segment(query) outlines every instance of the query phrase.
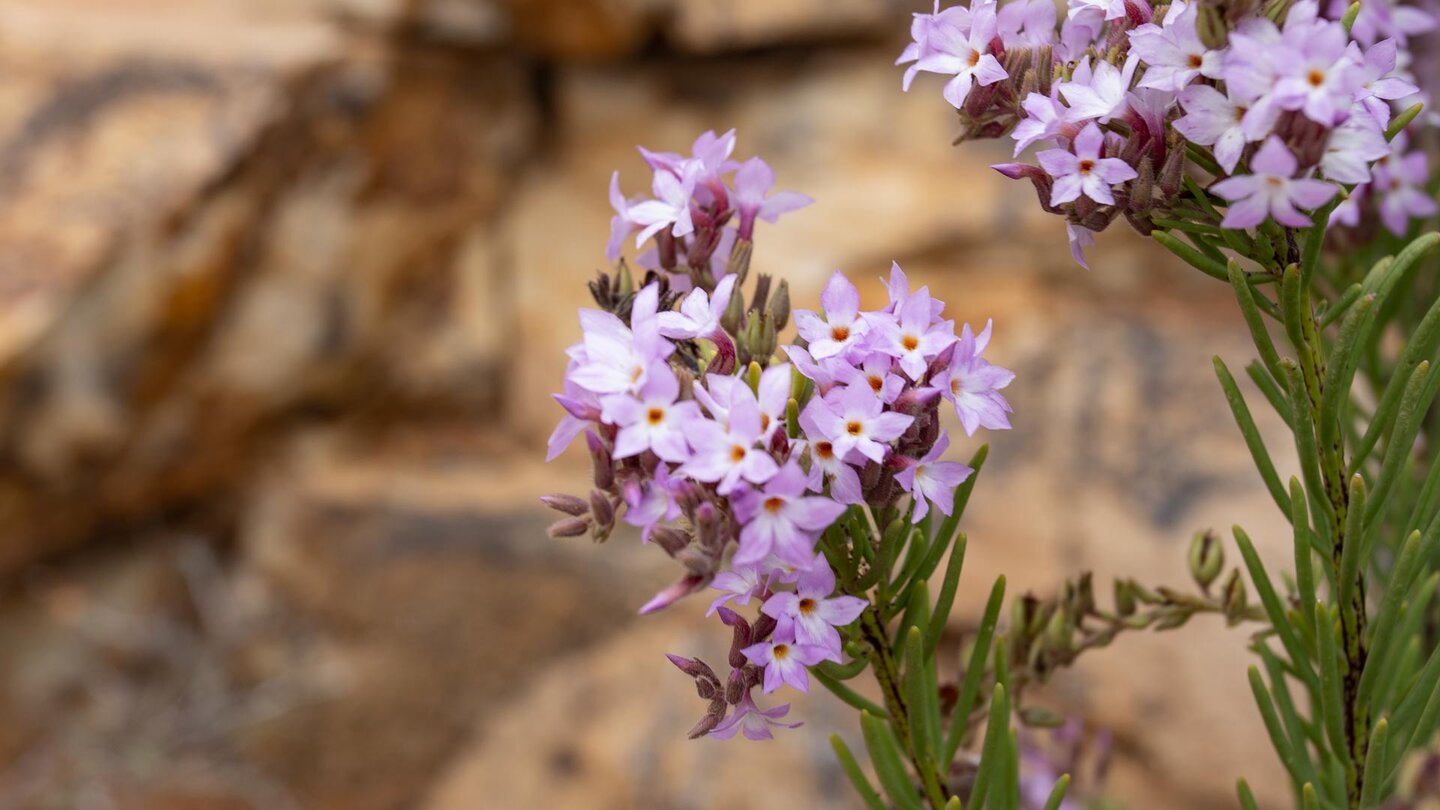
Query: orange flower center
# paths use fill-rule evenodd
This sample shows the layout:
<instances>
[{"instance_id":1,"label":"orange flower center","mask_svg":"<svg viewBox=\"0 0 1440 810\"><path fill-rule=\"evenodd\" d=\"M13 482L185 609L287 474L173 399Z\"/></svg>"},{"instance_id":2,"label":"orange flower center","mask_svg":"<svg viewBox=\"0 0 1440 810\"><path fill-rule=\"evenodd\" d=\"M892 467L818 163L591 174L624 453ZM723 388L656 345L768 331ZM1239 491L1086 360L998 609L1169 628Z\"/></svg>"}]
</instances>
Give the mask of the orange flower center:
<instances>
[{"instance_id":1,"label":"orange flower center","mask_svg":"<svg viewBox=\"0 0 1440 810\"><path fill-rule=\"evenodd\" d=\"M777 660L783 660L788 656L789 650L789 645L785 644L775 644L772 650L773 657Z\"/></svg>"},{"instance_id":2,"label":"orange flower center","mask_svg":"<svg viewBox=\"0 0 1440 810\"><path fill-rule=\"evenodd\" d=\"M1080 174L1089 174L1094 168L1096 164L1096 161L1091 159L1084 159L1079 161L1078 168Z\"/></svg>"},{"instance_id":3,"label":"orange flower center","mask_svg":"<svg viewBox=\"0 0 1440 810\"><path fill-rule=\"evenodd\" d=\"M737 463L743 460L747 453L747 449L743 446L737 444L732 446L731 455L732 461Z\"/></svg>"},{"instance_id":4,"label":"orange flower center","mask_svg":"<svg viewBox=\"0 0 1440 810\"><path fill-rule=\"evenodd\" d=\"M785 501L779 497L772 496L764 501L764 508L771 513L778 513L783 508Z\"/></svg>"},{"instance_id":5,"label":"orange flower center","mask_svg":"<svg viewBox=\"0 0 1440 810\"><path fill-rule=\"evenodd\" d=\"M659 425L664 419L665 414L664 409L653 407L647 411L647 420L650 425Z\"/></svg>"},{"instance_id":6,"label":"orange flower center","mask_svg":"<svg viewBox=\"0 0 1440 810\"><path fill-rule=\"evenodd\" d=\"M817 604L815 600L811 598L804 598L799 601L798 605L799 611L803 614L808 616L814 612L817 606Z\"/></svg>"},{"instance_id":7,"label":"orange flower center","mask_svg":"<svg viewBox=\"0 0 1440 810\"><path fill-rule=\"evenodd\" d=\"M832 339L837 342L842 342L848 339L850 330L845 326L833 326L831 332Z\"/></svg>"},{"instance_id":8,"label":"orange flower center","mask_svg":"<svg viewBox=\"0 0 1440 810\"><path fill-rule=\"evenodd\" d=\"M915 336L907 335L902 340L902 346L908 351L914 351L918 346L919 341Z\"/></svg>"},{"instance_id":9,"label":"orange flower center","mask_svg":"<svg viewBox=\"0 0 1440 810\"><path fill-rule=\"evenodd\" d=\"M825 441L815 443L814 448L816 452L820 457L828 460L834 457L833 447L832 443Z\"/></svg>"},{"instance_id":10,"label":"orange flower center","mask_svg":"<svg viewBox=\"0 0 1440 810\"><path fill-rule=\"evenodd\" d=\"M846 427L847 431L850 435L857 436L861 435L863 428L863 424L858 421L850 421Z\"/></svg>"}]
</instances>

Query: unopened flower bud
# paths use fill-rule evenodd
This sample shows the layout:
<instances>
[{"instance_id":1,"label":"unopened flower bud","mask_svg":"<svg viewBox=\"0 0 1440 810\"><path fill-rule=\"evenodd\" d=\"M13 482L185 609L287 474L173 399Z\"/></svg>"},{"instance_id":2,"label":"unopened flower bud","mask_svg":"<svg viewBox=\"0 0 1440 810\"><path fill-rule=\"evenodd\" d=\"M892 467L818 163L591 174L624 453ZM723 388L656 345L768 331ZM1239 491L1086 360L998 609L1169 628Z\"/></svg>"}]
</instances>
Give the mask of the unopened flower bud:
<instances>
[{"instance_id":1,"label":"unopened flower bud","mask_svg":"<svg viewBox=\"0 0 1440 810\"><path fill-rule=\"evenodd\" d=\"M720 326L730 335L740 335L745 313L744 301L738 281L732 289L730 298L720 319Z\"/></svg>"},{"instance_id":2,"label":"unopened flower bud","mask_svg":"<svg viewBox=\"0 0 1440 810\"><path fill-rule=\"evenodd\" d=\"M666 653L667 659L685 674L695 679L708 679L718 683L718 678L711 667L701 660L688 658L682 656Z\"/></svg>"},{"instance_id":3,"label":"unopened flower bud","mask_svg":"<svg viewBox=\"0 0 1440 810\"><path fill-rule=\"evenodd\" d=\"M592 458L595 486L602 490L611 490L615 484L613 457L604 442L593 432L587 430L586 435L587 446Z\"/></svg>"},{"instance_id":4,"label":"unopened flower bud","mask_svg":"<svg viewBox=\"0 0 1440 810\"><path fill-rule=\"evenodd\" d=\"M654 529L650 535L650 540L660 546L669 555L673 557L689 545L689 536L674 528L661 526Z\"/></svg>"},{"instance_id":5,"label":"unopened flower bud","mask_svg":"<svg viewBox=\"0 0 1440 810\"><path fill-rule=\"evenodd\" d=\"M1133 615L1137 607L1137 602L1134 590L1131 582L1127 580L1117 579L1114 584L1114 601L1117 614L1123 617Z\"/></svg>"},{"instance_id":6,"label":"unopened flower bud","mask_svg":"<svg viewBox=\"0 0 1440 810\"><path fill-rule=\"evenodd\" d=\"M715 712L712 705L712 710L707 711L706 715L701 718L691 729L687 735L689 739L695 739L704 736L717 727L724 718L723 707L719 714Z\"/></svg>"},{"instance_id":7,"label":"unopened flower bud","mask_svg":"<svg viewBox=\"0 0 1440 810\"><path fill-rule=\"evenodd\" d=\"M748 678L742 669L733 669L726 684L725 695L726 702L732 705L738 705L749 691Z\"/></svg>"},{"instance_id":8,"label":"unopened flower bud","mask_svg":"<svg viewBox=\"0 0 1440 810\"><path fill-rule=\"evenodd\" d=\"M777 627L777 620L767 614L761 614L756 620L752 627L753 638L762 639L769 636Z\"/></svg>"},{"instance_id":9,"label":"unopened flower bud","mask_svg":"<svg viewBox=\"0 0 1440 810\"><path fill-rule=\"evenodd\" d=\"M573 537L583 535L590 529L591 521L588 517L571 517L558 520L547 528L547 535L552 538Z\"/></svg>"},{"instance_id":10,"label":"unopened flower bud","mask_svg":"<svg viewBox=\"0 0 1440 810\"><path fill-rule=\"evenodd\" d=\"M771 318L772 323L775 330L783 330L788 323L791 310L791 305L787 281L781 280L774 294L771 298L767 310Z\"/></svg>"},{"instance_id":11,"label":"unopened flower bud","mask_svg":"<svg viewBox=\"0 0 1440 810\"><path fill-rule=\"evenodd\" d=\"M550 495L542 496L539 500L546 506L557 511L574 516L583 516L589 512L589 507L584 500L572 495L558 493Z\"/></svg>"},{"instance_id":12,"label":"unopened flower bud","mask_svg":"<svg viewBox=\"0 0 1440 810\"><path fill-rule=\"evenodd\" d=\"M753 248L753 243L748 239L741 238L734 242L727 266L727 274L735 274L737 278L735 288L737 292L747 277Z\"/></svg>"},{"instance_id":13,"label":"unopened flower bud","mask_svg":"<svg viewBox=\"0 0 1440 810\"><path fill-rule=\"evenodd\" d=\"M615 518L614 507L608 495L598 490L592 490L590 497L590 510L594 517L597 526L607 529L613 527Z\"/></svg>"},{"instance_id":14,"label":"unopened flower bud","mask_svg":"<svg viewBox=\"0 0 1440 810\"><path fill-rule=\"evenodd\" d=\"M1227 579L1223 588L1224 610L1228 620L1233 624L1242 618L1247 606L1247 599L1245 585L1238 569L1234 569Z\"/></svg>"},{"instance_id":15,"label":"unopened flower bud","mask_svg":"<svg viewBox=\"0 0 1440 810\"><path fill-rule=\"evenodd\" d=\"M772 279L770 275L761 273L757 276L757 280L753 291L751 303L747 311L752 313L766 310L768 301Z\"/></svg>"},{"instance_id":16,"label":"unopened flower bud","mask_svg":"<svg viewBox=\"0 0 1440 810\"><path fill-rule=\"evenodd\" d=\"M1223 547L1211 530L1205 530L1194 535L1189 548L1188 557L1189 569L1192 577L1202 590L1208 590L1209 585L1217 579L1224 567L1224 556Z\"/></svg>"},{"instance_id":17,"label":"unopened flower bud","mask_svg":"<svg viewBox=\"0 0 1440 810\"><path fill-rule=\"evenodd\" d=\"M1196 31L1202 43L1209 49L1216 50L1224 47L1228 40L1228 32L1224 16L1220 8L1213 3L1202 2L1199 6L1196 22Z\"/></svg>"}]
</instances>

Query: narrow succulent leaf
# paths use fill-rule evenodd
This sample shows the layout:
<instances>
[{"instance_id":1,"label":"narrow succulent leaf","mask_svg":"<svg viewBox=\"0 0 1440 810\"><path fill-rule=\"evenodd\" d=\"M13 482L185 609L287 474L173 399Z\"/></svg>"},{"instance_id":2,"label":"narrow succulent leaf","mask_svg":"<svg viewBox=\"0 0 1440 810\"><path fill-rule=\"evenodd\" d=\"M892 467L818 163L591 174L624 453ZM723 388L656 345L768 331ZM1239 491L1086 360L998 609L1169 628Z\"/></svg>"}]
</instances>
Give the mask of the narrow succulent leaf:
<instances>
[{"instance_id":1,"label":"narrow succulent leaf","mask_svg":"<svg viewBox=\"0 0 1440 810\"><path fill-rule=\"evenodd\" d=\"M1309 635L1313 635L1314 630L1311 620L1311 611L1317 600L1317 593L1314 572L1311 534L1304 490L1298 479L1292 476L1290 480L1290 519L1293 531L1293 552L1296 575L1297 592L1300 602L1303 627Z\"/></svg>"},{"instance_id":2,"label":"narrow succulent leaf","mask_svg":"<svg viewBox=\"0 0 1440 810\"><path fill-rule=\"evenodd\" d=\"M941 762L952 762L963 739L970 714L974 708L984 674L1004 598L1006 583L1005 576L998 577L992 588L965 671L951 718Z\"/></svg>"},{"instance_id":3,"label":"narrow succulent leaf","mask_svg":"<svg viewBox=\"0 0 1440 810\"><path fill-rule=\"evenodd\" d=\"M1197 248L1164 231L1157 230L1151 234L1152 238L1175 255L1202 272L1219 280L1228 282L1228 276L1224 263L1209 256Z\"/></svg>"},{"instance_id":4,"label":"narrow succulent leaf","mask_svg":"<svg viewBox=\"0 0 1440 810\"><path fill-rule=\"evenodd\" d=\"M1293 429L1294 420L1291 404L1281 387L1284 382L1284 378L1275 379L1258 360L1250 362L1246 367L1247 373L1274 410L1286 424ZM1283 365L1279 371L1283 374Z\"/></svg>"},{"instance_id":5,"label":"narrow succulent leaf","mask_svg":"<svg viewBox=\"0 0 1440 810\"><path fill-rule=\"evenodd\" d=\"M1339 669L1340 654L1338 648L1335 612L1322 604L1315 607L1318 648L1317 655L1320 673L1320 688L1319 692L1321 716L1333 753L1337 756L1344 756L1347 746L1344 730L1344 716L1342 690Z\"/></svg>"},{"instance_id":6,"label":"narrow succulent leaf","mask_svg":"<svg viewBox=\"0 0 1440 810\"><path fill-rule=\"evenodd\" d=\"M1342 549L1337 604L1344 606L1351 605L1355 589L1361 568L1368 562L1368 549L1365 537L1366 489L1363 477L1357 474L1350 480L1348 510L1346 518L1345 541Z\"/></svg>"},{"instance_id":7,"label":"narrow succulent leaf","mask_svg":"<svg viewBox=\"0 0 1440 810\"><path fill-rule=\"evenodd\" d=\"M928 658L923 647L923 631L917 627L913 627L907 632L904 647L904 672L902 680L909 716L912 747L922 762L934 761L941 744L941 720L938 704L938 697L930 686L930 679L927 675L927 669L933 666L933 660Z\"/></svg>"},{"instance_id":8,"label":"narrow succulent leaf","mask_svg":"<svg viewBox=\"0 0 1440 810\"><path fill-rule=\"evenodd\" d=\"M832 734L830 738L831 746L844 772L868 810L886 810L886 805L858 764L854 756L845 743L838 735Z\"/></svg>"},{"instance_id":9,"label":"narrow succulent leaf","mask_svg":"<svg viewBox=\"0 0 1440 810\"><path fill-rule=\"evenodd\" d=\"M1009 731L1005 747L1005 762L1006 766L1005 777L1001 785L1003 800L1000 804L1001 810L1019 810L1020 786L1019 744L1016 730L1012 727Z\"/></svg>"},{"instance_id":10,"label":"narrow succulent leaf","mask_svg":"<svg viewBox=\"0 0 1440 810\"><path fill-rule=\"evenodd\" d=\"M861 717L862 733L873 765L882 788L896 808L900 810L922 810L922 805L913 782L903 763L900 747L889 724L879 717L863 711Z\"/></svg>"},{"instance_id":11,"label":"narrow succulent leaf","mask_svg":"<svg viewBox=\"0 0 1440 810\"><path fill-rule=\"evenodd\" d=\"M841 682L817 668L812 668L809 673L827 689L843 702L858 710L868 712L879 717L888 717L888 712L882 707L859 694Z\"/></svg>"},{"instance_id":12,"label":"narrow succulent leaf","mask_svg":"<svg viewBox=\"0 0 1440 810\"><path fill-rule=\"evenodd\" d=\"M1424 104L1418 102L1393 118L1385 132L1386 139L1391 141L1413 121L1424 110Z\"/></svg>"},{"instance_id":13,"label":"narrow succulent leaf","mask_svg":"<svg viewBox=\"0 0 1440 810\"><path fill-rule=\"evenodd\" d=\"M1314 671L1310 666L1303 646L1288 618L1284 603L1277 594L1249 537L1239 526L1234 526L1233 532L1253 584L1273 627L1283 646L1298 677L1314 689L1320 686Z\"/></svg>"},{"instance_id":14,"label":"narrow succulent leaf","mask_svg":"<svg viewBox=\"0 0 1440 810\"><path fill-rule=\"evenodd\" d=\"M1365 764L1365 775L1360 800L1360 809L1365 810L1376 807L1380 793L1380 787L1384 781L1389 725L1388 719L1382 717L1374 725L1369 743Z\"/></svg>"},{"instance_id":15,"label":"narrow succulent leaf","mask_svg":"<svg viewBox=\"0 0 1440 810\"><path fill-rule=\"evenodd\" d=\"M1362 291L1362 285L1358 281L1349 287L1333 302L1326 308L1319 318L1319 322L1322 327L1328 327L1345 315L1351 305L1361 297Z\"/></svg>"},{"instance_id":16,"label":"narrow succulent leaf","mask_svg":"<svg viewBox=\"0 0 1440 810\"><path fill-rule=\"evenodd\" d=\"M958 588L958 583L963 567L967 544L966 535L962 532L957 537L944 574L939 595L924 638L924 649L927 656L933 657L936 647L948 621Z\"/></svg>"},{"instance_id":17,"label":"narrow succulent leaf","mask_svg":"<svg viewBox=\"0 0 1440 810\"><path fill-rule=\"evenodd\" d=\"M1305 783L1302 788L1302 806L1303 810L1320 810L1320 803L1314 785L1310 783Z\"/></svg>"},{"instance_id":18,"label":"narrow succulent leaf","mask_svg":"<svg viewBox=\"0 0 1440 810\"><path fill-rule=\"evenodd\" d=\"M1253 341L1267 370L1278 380L1283 379L1279 363L1279 356L1272 339L1256 304L1255 294L1246 278L1246 275L1236 260L1231 258L1227 266L1228 278L1234 291Z\"/></svg>"},{"instance_id":19,"label":"narrow succulent leaf","mask_svg":"<svg viewBox=\"0 0 1440 810\"><path fill-rule=\"evenodd\" d=\"M929 591L928 583L922 581L917 583L897 629L893 643L893 651L896 658L901 659L904 655L904 646L910 630L918 627L922 633L928 628L930 619Z\"/></svg>"},{"instance_id":20,"label":"narrow succulent leaf","mask_svg":"<svg viewBox=\"0 0 1440 810\"><path fill-rule=\"evenodd\" d=\"M1042 810L1059 810L1065 798L1071 779L1070 774L1063 774L1056 783L1048 797Z\"/></svg>"},{"instance_id":21,"label":"narrow succulent leaf","mask_svg":"<svg viewBox=\"0 0 1440 810\"><path fill-rule=\"evenodd\" d=\"M1258 806L1251 790L1246 781L1242 778L1237 781L1237 792L1242 810L1258 810Z\"/></svg>"},{"instance_id":22,"label":"narrow succulent leaf","mask_svg":"<svg viewBox=\"0 0 1440 810\"><path fill-rule=\"evenodd\" d=\"M1252 665L1248 671L1250 686L1264 725L1270 738L1273 747L1280 756L1282 763L1296 784L1301 783L1301 773L1295 752L1279 718L1270 694L1257 667Z\"/></svg>"},{"instance_id":23,"label":"narrow succulent leaf","mask_svg":"<svg viewBox=\"0 0 1440 810\"><path fill-rule=\"evenodd\" d=\"M1357 690L1357 700L1363 705L1369 702L1378 676L1393 644L1394 635L1402 602L1420 566L1422 539L1420 532L1416 531L1411 534L1402 545L1383 595L1379 611L1370 626L1371 634L1369 653Z\"/></svg>"},{"instance_id":24,"label":"narrow succulent leaf","mask_svg":"<svg viewBox=\"0 0 1440 810\"><path fill-rule=\"evenodd\" d=\"M1352 382L1360 361L1361 353L1357 347L1365 345L1364 335L1374 321L1375 299L1372 295L1362 298L1345 317L1327 363L1319 415L1319 422L1322 429L1321 444L1325 446L1338 446L1340 439L1338 432L1345 407L1349 403Z\"/></svg>"},{"instance_id":25,"label":"narrow succulent leaf","mask_svg":"<svg viewBox=\"0 0 1440 810\"><path fill-rule=\"evenodd\" d=\"M1427 619L1429 605L1440 584L1440 572L1436 572L1419 584L1402 609L1396 638L1418 637ZM1425 663L1413 679L1406 679L1396 683L1393 698L1382 702L1381 706L1395 706L1392 716L1392 729L1402 728L1402 720L1409 718L1402 710L1408 700L1413 703L1422 699L1414 696L1425 689L1416 690L1416 685L1428 679L1432 681L1440 677L1440 657L1432 650L1426 654ZM1418 708L1412 705L1411 710L1418 712Z\"/></svg>"},{"instance_id":26,"label":"narrow succulent leaf","mask_svg":"<svg viewBox=\"0 0 1440 810\"><path fill-rule=\"evenodd\" d=\"M1234 417L1264 483L1279 508L1288 516L1291 510L1288 497L1254 420L1234 379L1221 358L1217 356L1213 358L1214 368Z\"/></svg>"},{"instance_id":27,"label":"narrow succulent leaf","mask_svg":"<svg viewBox=\"0 0 1440 810\"><path fill-rule=\"evenodd\" d=\"M1284 666L1265 643L1256 643L1255 648L1262 658L1270 684L1269 692L1276 713L1286 734L1292 754L1297 781L1316 781L1317 775L1307 747L1307 741L1313 741L1323 751L1323 740L1313 725L1306 723L1297 710L1287 683Z\"/></svg>"},{"instance_id":28,"label":"narrow succulent leaf","mask_svg":"<svg viewBox=\"0 0 1440 810\"><path fill-rule=\"evenodd\" d=\"M1429 361L1422 361L1413 372L1403 394L1400 407L1396 416L1395 427L1385 453L1380 472L1366 514L1367 526L1376 520L1403 465L1410 456L1428 404L1424 399L1430 366Z\"/></svg>"},{"instance_id":29,"label":"narrow succulent leaf","mask_svg":"<svg viewBox=\"0 0 1440 810\"><path fill-rule=\"evenodd\" d=\"M868 656L859 656L846 663L841 664L830 661L824 661L812 668L812 672L819 671L828 677L838 681L850 680L866 670L870 662Z\"/></svg>"},{"instance_id":30,"label":"narrow succulent leaf","mask_svg":"<svg viewBox=\"0 0 1440 810\"><path fill-rule=\"evenodd\" d=\"M981 757L972 791L970 805L975 810L980 810L986 806L986 800L992 784L1006 776L1003 747L1009 738L1009 701L1005 687L997 683L992 696L989 717L981 751Z\"/></svg>"},{"instance_id":31,"label":"narrow succulent leaf","mask_svg":"<svg viewBox=\"0 0 1440 810\"><path fill-rule=\"evenodd\" d=\"M1328 501L1323 495L1325 491L1321 464L1312 415L1308 403L1308 395L1300 368L1288 357L1282 361L1291 398L1297 405L1294 410L1295 417L1294 432L1302 475L1307 492L1311 497L1312 505L1320 507L1318 513L1312 508L1312 515L1316 518L1317 528L1326 536L1330 536L1326 528L1335 521Z\"/></svg>"}]
</instances>

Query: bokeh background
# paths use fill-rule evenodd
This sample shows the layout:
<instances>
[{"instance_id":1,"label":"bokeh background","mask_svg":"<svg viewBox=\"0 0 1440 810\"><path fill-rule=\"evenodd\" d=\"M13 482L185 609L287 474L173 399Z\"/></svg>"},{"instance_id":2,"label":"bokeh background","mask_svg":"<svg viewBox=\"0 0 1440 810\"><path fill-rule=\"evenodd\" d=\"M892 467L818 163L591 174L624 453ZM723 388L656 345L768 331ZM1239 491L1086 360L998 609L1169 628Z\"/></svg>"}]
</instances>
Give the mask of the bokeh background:
<instances>
[{"instance_id":1,"label":"bokeh background","mask_svg":"<svg viewBox=\"0 0 1440 810\"><path fill-rule=\"evenodd\" d=\"M934 80L902 95L893 61L907 35L911 3L876 0L0 0L0 808L284 809L777 808L852 806L825 738L857 735L853 715L823 694L797 701L806 727L768 745L683 739L702 707L662 652L715 655L726 635L693 604L641 620L634 609L675 574L669 559L623 532L606 544L546 538L538 494L588 489L583 453L545 466L543 442L560 411L550 400L608 233L607 180L616 167L631 194L648 182L634 145L682 152L701 130L738 128L740 156L764 155L785 187L819 202L758 233L755 268L789 278L796 306L811 306L830 271L845 270L874 301L893 258L970 322L997 321L991 359L1016 370L1014 432L997 436L966 524L972 542L952 632L955 647L970 629L994 575L1046 596L1079 570L1181 586L1191 532L1240 522L1278 559L1288 544L1212 379L1210 356L1245 361L1247 341L1225 290L1118 227L1103 236L1087 273L1071 263L1061 223L1038 212L1031 190L989 171L1003 144L950 146L955 124ZM1274 803L1284 792L1245 685L1246 632L1203 620L1181 632L1125 638L1054 679L1041 701L1113 737L1106 794L1137 810L1229 807L1234 777L1244 774Z\"/></svg>"}]
</instances>

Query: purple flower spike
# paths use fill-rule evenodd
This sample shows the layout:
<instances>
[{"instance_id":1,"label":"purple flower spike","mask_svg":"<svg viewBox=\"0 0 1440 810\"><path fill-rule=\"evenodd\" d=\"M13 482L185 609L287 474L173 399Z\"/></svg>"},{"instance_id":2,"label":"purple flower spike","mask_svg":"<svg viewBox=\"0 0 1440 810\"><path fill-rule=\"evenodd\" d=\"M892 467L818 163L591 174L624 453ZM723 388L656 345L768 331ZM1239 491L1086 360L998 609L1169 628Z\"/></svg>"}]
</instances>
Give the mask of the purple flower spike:
<instances>
[{"instance_id":1,"label":"purple flower spike","mask_svg":"<svg viewBox=\"0 0 1440 810\"><path fill-rule=\"evenodd\" d=\"M1270 215L1279 223L1291 227L1308 227L1311 219L1296 208L1315 209L1330 200L1338 190L1334 184L1314 179L1292 179L1298 165L1295 157L1278 137L1272 136L1261 147L1250 164L1254 174L1232 177L1214 184L1210 190L1230 203L1221 227L1241 229L1257 226Z\"/></svg>"},{"instance_id":2,"label":"purple flower spike","mask_svg":"<svg viewBox=\"0 0 1440 810\"><path fill-rule=\"evenodd\" d=\"M1083 195L1098 203L1111 205L1115 202L1111 189L1112 185L1129 181L1137 176L1136 170L1120 158L1103 158L1104 136L1098 126L1092 123L1084 128L1076 137L1073 152L1061 149L1046 150L1036 155L1042 166L1055 179L1050 205L1058 205L1074 201Z\"/></svg>"}]
</instances>

